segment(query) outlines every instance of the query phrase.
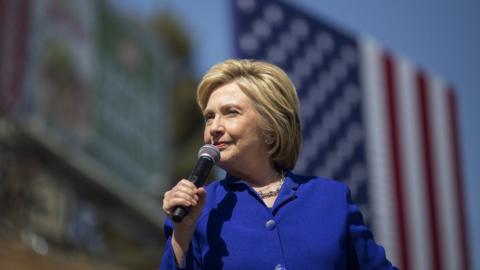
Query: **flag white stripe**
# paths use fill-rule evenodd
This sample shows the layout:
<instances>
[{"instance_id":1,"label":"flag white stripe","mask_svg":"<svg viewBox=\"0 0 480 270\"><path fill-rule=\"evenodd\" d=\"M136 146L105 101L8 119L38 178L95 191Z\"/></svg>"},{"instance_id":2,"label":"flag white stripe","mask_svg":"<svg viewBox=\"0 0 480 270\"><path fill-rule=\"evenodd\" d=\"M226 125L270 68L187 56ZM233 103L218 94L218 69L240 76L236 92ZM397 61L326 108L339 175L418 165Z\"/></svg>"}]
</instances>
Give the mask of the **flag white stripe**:
<instances>
[{"instance_id":1,"label":"flag white stripe","mask_svg":"<svg viewBox=\"0 0 480 270\"><path fill-rule=\"evenodd\" d=\"M430 78L431 86L429 90L431 105L431 121L433 145L434 168L436 172L437 182L435 186L437 194L441 194L437 198L436 204L440 210L439 212L439 219L440 238L442 249L441 254L443 264L446 269L461 269L460 258L460 244L457 235L459 228L458 219L456 219L457 213L455 193L453 167L453 157L451 144L452 140L450 136L448 121L449 117L445 84L438 78Z\"/></svg>"},{"instance_id":2,"label":"flag white stripe","mask_svg":"<svg viewBox=\"0 0 480 270\"><path fill-rule=\"evenodd\" d=\"M395 205L393 189L393 180L388 143L388 135L385 124L387 120L385 119L386 111L383 84L385 86L383 72L381 65L380 50L378 45L372 40L365 38L359 41L360 54L362 58L360 71L364 100L363 98L364 118L367 134L366 146L369 171L369 201L372 206L373 221L372 228L375 232L376 240L386 248L388 258L395 264L398 265L400 257L398 245L397 224Z\"/></svg>"},{"instance_id":3,"label":"flag white stripe","mask_svg":"<svg viewBox=\"0 0 480 270\"><path fill-rule=\"evenodd\" d=\"M416 71L412 65L404 59L396 59L397 65L396 74L397 80L397 102L399 110L398 114L401 134L401 160L405 174L404 184L406 197L405 199L408 245L410 262L413 269L431 269L431 252L429 244L431 241L428 231L428 224L425 218L427 214L426 188L423 180L424 174L421 157L423 156L420 141L418 102L416 92L415 81L415 73Z\"/></svg>"}]
</instances>

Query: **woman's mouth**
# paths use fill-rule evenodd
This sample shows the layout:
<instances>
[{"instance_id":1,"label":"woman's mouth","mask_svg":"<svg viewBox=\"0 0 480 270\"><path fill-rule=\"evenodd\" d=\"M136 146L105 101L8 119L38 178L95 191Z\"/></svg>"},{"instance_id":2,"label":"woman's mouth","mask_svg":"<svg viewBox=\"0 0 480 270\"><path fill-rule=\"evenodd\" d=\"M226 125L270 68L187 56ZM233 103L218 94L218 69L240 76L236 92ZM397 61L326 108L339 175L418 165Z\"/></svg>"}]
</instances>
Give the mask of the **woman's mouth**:
<instances>
[{"instance_id":1,"label":"woman's mouth","mask_svg":"<svg viewBox=\"0 0 480 270\"><path fill-rule=\"evenodd\" d=\"M227 143L225 142L220 142L213 144L220 150L224 149L225 147L226 149Z\"/></svg>"}]
</instances>

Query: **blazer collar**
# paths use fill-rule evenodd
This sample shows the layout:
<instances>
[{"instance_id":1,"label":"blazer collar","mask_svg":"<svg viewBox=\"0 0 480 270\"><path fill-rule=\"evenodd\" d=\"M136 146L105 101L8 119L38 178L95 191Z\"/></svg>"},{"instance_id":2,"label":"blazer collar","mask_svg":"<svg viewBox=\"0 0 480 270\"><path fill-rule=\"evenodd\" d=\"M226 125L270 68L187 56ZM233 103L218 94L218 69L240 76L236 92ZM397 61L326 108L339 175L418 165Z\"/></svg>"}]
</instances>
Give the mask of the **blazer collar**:
<instances>
[{"instance_id":1,"label":"blazer collar","mask_svg":"<svg viewBox=\"0 0 480 270\"><path fill-rule=\"evenodd\" d=\"M242 186L248 185L248 183L242 179L234 176L228 173L227 173L224 179L221 181L223 185L227 188L232 189L239 189L239 188L243 190ZM297 190L300 184L295 174L294 175L291 171L287 171L285 177L284 188L281 189L285 190L286 189L295 191L296 190Z\"/></svg>"}]
</instances>

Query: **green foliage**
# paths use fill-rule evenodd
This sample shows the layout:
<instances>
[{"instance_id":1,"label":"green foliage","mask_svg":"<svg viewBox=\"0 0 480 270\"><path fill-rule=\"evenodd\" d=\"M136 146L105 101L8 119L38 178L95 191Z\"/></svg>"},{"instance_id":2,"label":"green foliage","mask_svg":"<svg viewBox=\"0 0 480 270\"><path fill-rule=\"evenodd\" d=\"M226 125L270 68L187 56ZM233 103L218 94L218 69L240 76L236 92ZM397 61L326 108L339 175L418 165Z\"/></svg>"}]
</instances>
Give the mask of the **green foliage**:
<instances>
[{"instance_id":1,"label":"green foliage","mask_svg":"<svg viewBox=\"0 0 480 270\"><path fill-rule=\"evenodd\" d=\"M182 178L187 178L197 158L197 152L199 148L203 143L203 118L199 109L195 101L195 97L197 81L191 68L192 46L188 33L183 28L179 21L171 14L167 12L162 12L152 19L150 24L154 34L158 39L160 44L166 47L170 56L173 58L176 77L173 80L171 92L170 90L172 102L171 110L172 128L171 138L173 147L172 152L172 185Z\"/></svg>"}]
</instances>

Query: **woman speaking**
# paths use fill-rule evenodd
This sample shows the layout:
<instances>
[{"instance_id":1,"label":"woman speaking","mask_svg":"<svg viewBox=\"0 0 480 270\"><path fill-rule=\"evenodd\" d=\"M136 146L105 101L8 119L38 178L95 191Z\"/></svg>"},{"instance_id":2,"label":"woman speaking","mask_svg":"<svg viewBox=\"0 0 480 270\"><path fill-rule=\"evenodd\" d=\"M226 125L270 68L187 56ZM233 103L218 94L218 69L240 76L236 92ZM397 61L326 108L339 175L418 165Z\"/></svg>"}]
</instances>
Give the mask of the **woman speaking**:
<instances>
[{"instance_id":1,"label":"woman speaking","mask_svg":"<svg viewBox=\"0 0 480 270\"><path fill-rule=\"evenodd\" d=\"M225 178L211 183L205 187L198 188L190 181L183 179L164 195L163 210L170 217L177 206L190 207L190 213L180 222L176 223L167 218L165 229L168 238L161 266L161 270L174 269L247 269L251 270L272 269L304 270L313 269L397 269L386 259L385 250L374 242L372 234L364 224L358 208L351 200L347 186L340 182L319 177L295 175L291 172L298 158L302 140L297 93L289 78L280 68L265 62L245 60L227 60L212 67L204 76L197 89L197 100L205 119L204 142L216 146L221 154L217 165L227 172Z\"/></svg>"}]
</instances>

